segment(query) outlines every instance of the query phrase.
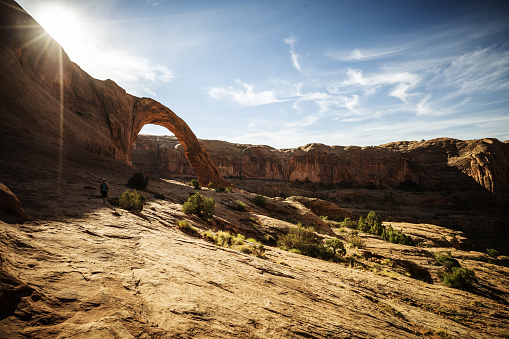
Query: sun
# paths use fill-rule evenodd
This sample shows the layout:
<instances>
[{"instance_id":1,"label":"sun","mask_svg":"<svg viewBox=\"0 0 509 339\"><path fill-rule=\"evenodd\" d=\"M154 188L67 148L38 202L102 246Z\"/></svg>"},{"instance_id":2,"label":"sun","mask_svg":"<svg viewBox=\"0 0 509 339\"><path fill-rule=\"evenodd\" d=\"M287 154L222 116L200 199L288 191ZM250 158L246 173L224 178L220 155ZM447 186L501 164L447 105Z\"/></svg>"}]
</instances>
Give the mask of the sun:
<instances>
[{"instance_id":1,"label":"sun","mask_svg":"<svg viewBox=\"0 0 509 339\"><path fill-rule=\"evenodd\" d=\"M53 6L44 9L36 19L39 23L51 37L59 43L68 53L72 51L80 48L80 46L83 42L85 32L83 22L79 15L70 8L59 6Z\"/></svg>"}]
</instances>

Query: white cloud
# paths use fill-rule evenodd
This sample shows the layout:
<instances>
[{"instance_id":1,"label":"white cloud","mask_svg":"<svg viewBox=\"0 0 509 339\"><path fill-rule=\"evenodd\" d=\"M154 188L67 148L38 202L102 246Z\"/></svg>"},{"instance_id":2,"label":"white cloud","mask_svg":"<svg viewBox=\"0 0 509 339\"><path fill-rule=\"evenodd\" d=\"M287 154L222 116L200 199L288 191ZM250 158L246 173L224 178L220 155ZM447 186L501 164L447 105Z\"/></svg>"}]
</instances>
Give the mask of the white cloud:
<instances>
[{"instance_id":1,"label":"white cloud","mask_svg":"<svg viewBox=\"0 0 509 339\"><path fill-rule=\"evenodd\" d=\"M399 52L407 48L404 46L393 46L395 47L363 50L359 49L354 49L350 52L344 51L336 51L327 53L326 55L331 58L340 61L352 62L355 61L365 61L377 59L389 56Z\"/></svg>"},{"instance_id":2,"label":"white cloud","mask_svg":"<svg viewBox=\"0 0 509 339\"><path fill-rule=\"evenodd\" d=\"M295 50L294 46L296 42L296 38L293 36L290 37L285 39L284 38L284 42L290 46L290 54L293 66L299 71L301 71L301 65L300 63L303 58L300 54L296 53Z\"/></svg>"},{"instance_id":3,"label":"white cloud","mask_svg":"<svg viewBox=\"0 0 509 339\"><path fill-rule=\"evenodd\" d=\"M165 66L151 63L148 59L131 55L124 51L112 50L98 50L91 51L89 47L85 53L75 55L74 53L69 56L89 73L93 76L100 79L112 79L127 87L132 84L129 83L146 81L154 83L159 81L166 82L171 81L175 75Z\"/></svg>"},{"instance_id":4,"label":"white cloud","mask_svg":"<svg viewBox=\"0 0 509 339\"><path fill-rule=\"evenodd\" d=\"M225 98L233 101L243 106L257 106L286 101L278 99L274 91L266 91L256 92L254 85L244 83L236 79L237 87L230 86L226 88L222 87L215 87L208 90L208 95L217 100Z\"/></svg>"},{"instance_id":5,"label":"white cloud","mask_svg":"<svg viewBox=\"0 0 509 339\"><path fill-rule=\"evenodd\" d=\"M153 97L154 97L158 95L153 91L148 88L144 88L144 91L149 95Z\"/></svg>"}]
</instances>

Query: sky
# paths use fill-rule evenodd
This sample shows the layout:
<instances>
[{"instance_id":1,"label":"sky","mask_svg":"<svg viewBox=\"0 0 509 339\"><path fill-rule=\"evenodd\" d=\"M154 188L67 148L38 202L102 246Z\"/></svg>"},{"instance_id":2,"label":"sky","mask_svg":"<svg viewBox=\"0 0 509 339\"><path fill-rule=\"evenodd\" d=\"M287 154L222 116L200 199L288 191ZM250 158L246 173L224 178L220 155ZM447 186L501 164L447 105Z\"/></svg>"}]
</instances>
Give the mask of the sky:
<instances>
[{"instance_id":1,"label":"sky","mask_svg":"<svg viewBox=\"0 0 509 339\"><path fill-rule=\"evenodd\" d=\"M132 95L155 99L171 109L189 125L198 138L220 140L236 143L268 145L277 148L295 148L309 143L367 146L405 140L423 140L446 137L468 140L488 137L509 140L509 1L394 0L154 0L18 0L19 4L43 26L62 46L71 59L96 79L111 79ZM146 125L141 134L172 135L168 130L160 126Z\"/></svg>"}]
</instances>

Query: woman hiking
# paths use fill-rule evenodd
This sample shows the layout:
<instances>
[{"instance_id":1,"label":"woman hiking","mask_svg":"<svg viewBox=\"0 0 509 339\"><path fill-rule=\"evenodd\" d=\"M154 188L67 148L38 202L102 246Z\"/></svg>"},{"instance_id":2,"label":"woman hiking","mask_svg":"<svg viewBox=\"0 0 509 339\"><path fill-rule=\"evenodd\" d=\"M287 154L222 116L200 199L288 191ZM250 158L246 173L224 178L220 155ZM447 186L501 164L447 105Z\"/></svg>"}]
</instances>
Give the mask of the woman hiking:
<instances>
[{"instance_id":1,"label":"woman hiking","mask_svg":"<svg viewBox=\"0 0 509 339\"><path fill-rule=\"evenodd\" d=\"M109 189L109 187L106 181L106 179L103 179L101 184L100 186L100 190L104 206L106 203L106 199Z\"/></svg>"}]
</instances>

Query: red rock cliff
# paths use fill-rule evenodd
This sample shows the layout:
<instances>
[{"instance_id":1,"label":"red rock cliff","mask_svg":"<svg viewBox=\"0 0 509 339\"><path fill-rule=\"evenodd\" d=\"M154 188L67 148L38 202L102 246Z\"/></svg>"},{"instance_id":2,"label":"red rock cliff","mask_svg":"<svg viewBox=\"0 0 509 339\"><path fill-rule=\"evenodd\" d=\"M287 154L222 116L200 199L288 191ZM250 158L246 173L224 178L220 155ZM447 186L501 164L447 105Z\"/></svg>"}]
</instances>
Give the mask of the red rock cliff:
<instances>
[{"instance_id":1,"label":"red rock cliff","mask_svg":"<svg viewBox=\"0 0 509 339\"><path fill-rule=\"evenodd\" d=\"M408 185L430 190L475 190L481 188L497 193L509 193L509 144L493 139L470 140L466 141L444 138L426 141L397 142L375 147L346 147L311 144L296 149L280 150L265 146L238 145L217 141L202 140L202 144L214 160L222 174L236 177L284 181L308 181L326 183L341 183L349 186L376 187ZM134 148L133 161L140 165L167 175L192 173L190 167L186 164L177 140L170 137L139 136Z\"/></svg>"},{"instance_id":2,"label":"red rock cliff","mask_svg":"<svg viewBox=\"0 0 509 339\"><path fill-rule=\"evenodd\" d=\"M13 135L31 138L39 142L55 143L63 147L78 147L91 152L130 162L131 147L144 124L158 124L167 128L176 135L183 147L185 155L203 185L213 182L217 184L227 185L194 134L184 121L168 108L151 99L134 97L110 80L102 81L93 78L71 61L59 45L22 9L13 1L1 1L0 6L0 94L2 101L0 108L2 120L0 131L4 136Z\"/></svg>"}]
</instances>

